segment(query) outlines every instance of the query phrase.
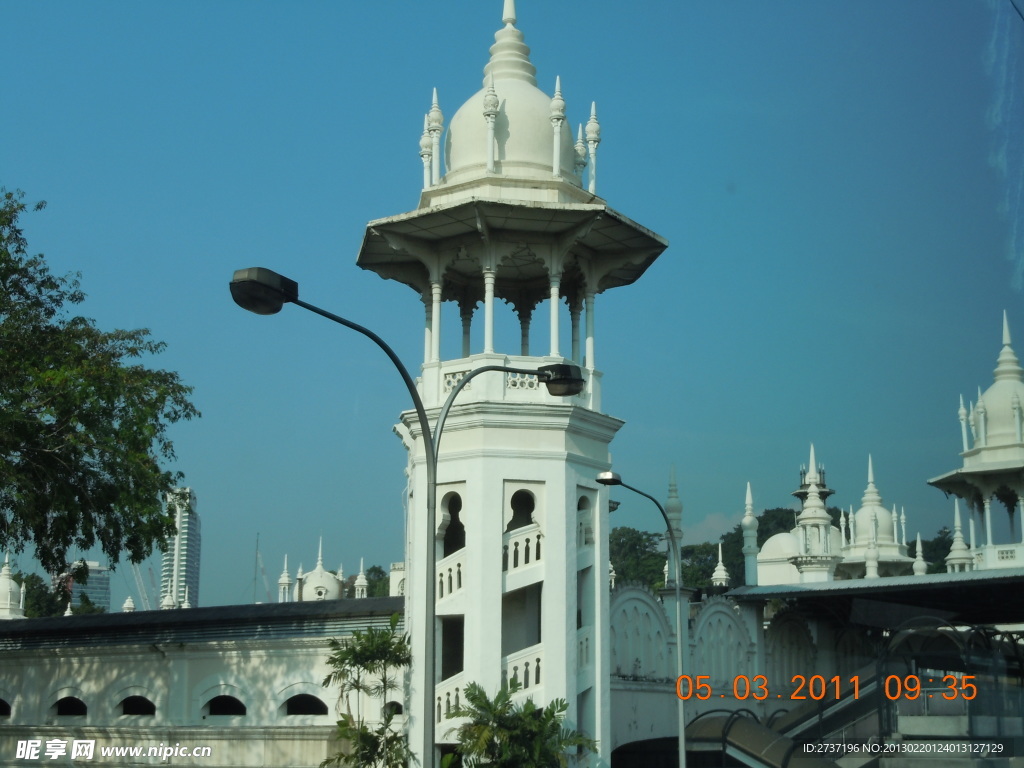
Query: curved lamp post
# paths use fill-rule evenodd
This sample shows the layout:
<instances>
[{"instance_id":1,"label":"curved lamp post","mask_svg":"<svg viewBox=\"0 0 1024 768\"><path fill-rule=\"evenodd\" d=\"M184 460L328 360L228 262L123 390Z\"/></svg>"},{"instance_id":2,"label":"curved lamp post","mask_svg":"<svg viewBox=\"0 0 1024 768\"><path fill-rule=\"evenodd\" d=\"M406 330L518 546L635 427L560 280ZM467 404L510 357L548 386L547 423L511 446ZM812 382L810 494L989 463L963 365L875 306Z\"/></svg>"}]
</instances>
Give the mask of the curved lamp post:
<instances>
[{"instance_id":1,"label":"curved lamp post","mask_svg":"<svg viewBox=\"0 0 1024 768\"><path fill-rule=\"evenodd\" d=\"M652 501L657 507L665 523L670 547L671 559L674 563L669 562L669 574L674 585L675 595L676 655L677 675L684 675L683 662L683 642L680 585L680 549L673 527L662 504L653 496L624 482L619 474L611 471L598 473L596 480L599 484L610 486L620 486L636 493ZM684 701L678 698L678 736L679 768L686 768Z\"/></svg>"},{"instance_id":2,"label":"curved lamp post","mask_svg":"<svg viewBox=\"0 0 1024 768\"><path fill-rule=\"evenodd\" d=\"M408 370L390 346L369 329L299 299L297 282L266 268L249 268L236 271L230 284L231 297L240 307L260 315L278 314L285 303L292 303L360 333L369 338L384 351L400 373L412 399L424 441L427 479L426 526L428 541L425 573L426 625L420 652L427 665L423 695L420 707L424 723L424 740L421 764L426 768L434 764L434 698L436 665L433 628L436 620L436 587L434 575L436 568L436 551L433 538L436 534L436 502L437 450L444 424L455 397L478 374L491 371L536 375L552 396L565 397L579 394L586 385L580 370L576 365L552 364L533 369L523 369L501 366L484 366L466 373L449 395L440 412L436 427L432 432L422 399Z\"/></svg>"}]
</instances>

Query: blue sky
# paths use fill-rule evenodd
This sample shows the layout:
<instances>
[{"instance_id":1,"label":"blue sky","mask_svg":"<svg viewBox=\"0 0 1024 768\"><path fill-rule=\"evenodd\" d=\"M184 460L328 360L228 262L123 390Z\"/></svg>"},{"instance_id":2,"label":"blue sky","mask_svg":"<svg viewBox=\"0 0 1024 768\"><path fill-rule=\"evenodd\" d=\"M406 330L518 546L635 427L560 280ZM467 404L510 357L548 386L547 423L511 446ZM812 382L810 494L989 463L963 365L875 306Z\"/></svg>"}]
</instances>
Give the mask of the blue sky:
<instances>
[{"instance_id":1,"label":"blue sky","mask_svg":"<svg viewBox=\"0 0 1024 768\"><path fill-rule=\"evenodd\" d=\"M1021 84L1024 23L1008 1L830 0L542 3L519 0L519 22L546 92L560 74L570 120L585 121L593 99L602 125L598 190L611 206L669 239L670 247L638 283L599 296L597 364L604 373L604 408L627 422L613 444L615 467L630 483L663 497L672 465L679 477L686 542L714 539L738 521L748 480L758 509L789 504L812 440L841 506L860 503L870 452L883 500L906 507L909 535L930 536L951 518L952 504L924 481L959 465L958 397L991 384L1005 308L1023 355L1024 109ZM0 42L9 63L0 136L0 183L50 205L23 220L32 251L45 253L55 271L82 271L87 313L105 327L147 327L169 347L155 363L183 374L204 417L174 428L179 468L197 493L203 528L202 605L251 601L257 532L273 595L283 557L311 568L321 533L329 566L401 560L404 451L390 427L409 402L387 359L365 339L296 309L261 319L232 305L226 286L235 268L265 265L297 279L305 299L375 328L414 370L422 358L422 308L412 291L354 267L366 221L415 209L422 177L417 141L434 86L447 119L478 89L502 2L293 2L6 4ZM612 523L659 530L657 515L641 499L615 495L623 502ZM124 567L112 580L119 605L131 580Z\"/></svg>"}]
</instances>

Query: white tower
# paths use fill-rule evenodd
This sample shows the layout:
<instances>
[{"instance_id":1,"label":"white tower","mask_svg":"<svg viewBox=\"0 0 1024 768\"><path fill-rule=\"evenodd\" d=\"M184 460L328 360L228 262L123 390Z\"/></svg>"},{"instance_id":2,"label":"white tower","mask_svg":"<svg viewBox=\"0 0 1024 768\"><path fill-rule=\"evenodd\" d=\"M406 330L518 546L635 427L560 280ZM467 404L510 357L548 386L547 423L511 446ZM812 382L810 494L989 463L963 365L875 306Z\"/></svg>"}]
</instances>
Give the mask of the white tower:
<instances>
[{"instance_id":1,"label":"white tower","mask_svg":"<svg viewBox=\"0 0 1024 768\"><path fill-rule=\"evenodd\" d=\"M468 372L488 364L529 369L552 363L574 363L584 368L585 390L571 399L552 397L532 375L484 373L460 393L449 415L439 452L436 531L424 529L427 483L422 435L415 414L406 412L396 429L409 451L406 619L416 650L429 630L422 575L430 546L436 551L436 680L427 680L431 665L414 656L408 714L411 742L418 755L425 731L424 715L434 718L435 742L445 744L454 721L444 719L444 711L462 700L466 684L476 681L492 697L505 680L515 680L539 706L559 697L568 701L567 723L599 741L598 765L610 763L608 609L607 496L593 478L610 467L608 445L623 422L601 412L600 373L596 368L595 298L601 291L635 282L668 243L625 217L583 187L567 115L572 113L569 88L553 97L539 90L511 0L507 0L480 90L453 114L444 142L440 101L433 98L419 145L424 186L417 210L369 223L358 258L359 266L410 286L425 307L424 358L418 389L433 421L450 390ZM499 349L496 310L501 299L514 309L512 349ZM600 135L594 109L587 126L591 179ZM452 333L442 333L443 302L456 303L460 322ZM535 310L545 303L546 329L532 327ZM432 688L432 711L424 714L420 703ZM533 337L546 330L539 351Z\"/></svg>"},{"instance_id":2,"label":"white tower","mask_svg":"<svg viewBox=\"0 0 1024 768\"><path fill-rule=\"evenodd\" d=\"M1024 513L1024 470L1024 372L1012 347L1007 315L1003 313L1002 348L997 359L993 383L983 394L979 389L977 403L971 406L969 416L961 398L958 414L961 425L963 466L928 482L933 485L966 501L971 537L970 553L974 569L1018 568L1024 561L1024 524L1020 525L1020 533L1015 535L1014 528ZM1000 507L995 502L1001 502L1010 518L1011 542L996 543L993 538L992 516ZM983 542L976 548L973 534L975 515L979 515L983 527ZM974 441L968 440L968 424Z\"/></svg>"},{"instance_id":3,"label":"white tower","mask_svg":"<svg viewBox=\"0 0 1024 768\"><path fill-rule=\"evenodd\" d=\"M192 606L199 606L199 592L201 539L200 518L196 510L197 500L192 488L176 488L167 494L167 512L175 516L177 533L168 543L162 559L161 593L163 597L161 608L182 607L187 594Z\"/></svg>"}]
</instances>

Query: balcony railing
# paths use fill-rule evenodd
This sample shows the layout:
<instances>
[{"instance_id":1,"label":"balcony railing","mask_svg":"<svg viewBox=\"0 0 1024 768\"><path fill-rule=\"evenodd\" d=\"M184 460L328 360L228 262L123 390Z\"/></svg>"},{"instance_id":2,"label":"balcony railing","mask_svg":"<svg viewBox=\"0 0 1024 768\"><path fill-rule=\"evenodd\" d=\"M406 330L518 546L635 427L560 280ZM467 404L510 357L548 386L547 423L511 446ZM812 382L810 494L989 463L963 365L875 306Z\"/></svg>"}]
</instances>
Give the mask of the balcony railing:
<instances>
[{"instance_id":1,"label":"balcony railing","mask_svg":"<svg viewBox=\"0 0 1024 768\"><path fill-rule=\"evenodd\" d=\"M542 536L539 526L535 523L504 534L502 560L502 571L512 571L539 562L542 558Z\"/></svg>"},{"instance_id":2,"label":"balcony railing","mask_svg":"<svg viewBox=\"0 0 1024 768\"><path fill-rule=\"evenodd\" d=\"M540 687L543 683L542 669L543 665L543 645L538 643L509 655L505 657L503 664L503 680L507 683L517 681L522 691L528 691Z\"/></svg>"},{"instance_id":3,"label":"balcony railing","mask_svg":"<svg viewBox=\"0 0 1024 768\"><path fill-rule=\"evenodd\" d=\"M465 548L459 550L438 562L436 574L437 580L436 600L440 601L461 591L466 580L466 573L464 565Z\"/></svg>"}]
</instances>

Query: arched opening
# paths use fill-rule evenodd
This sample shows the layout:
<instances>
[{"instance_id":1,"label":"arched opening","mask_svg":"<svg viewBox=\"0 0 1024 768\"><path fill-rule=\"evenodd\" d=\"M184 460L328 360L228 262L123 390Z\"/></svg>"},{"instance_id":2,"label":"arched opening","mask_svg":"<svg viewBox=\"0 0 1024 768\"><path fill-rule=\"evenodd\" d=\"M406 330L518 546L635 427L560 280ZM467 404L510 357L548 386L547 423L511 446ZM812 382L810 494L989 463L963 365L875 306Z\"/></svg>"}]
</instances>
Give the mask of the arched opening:
<instances>
[{"instance_id":1,"label":"arched opening","mask_svg":"<svg viewBox=\"0 0 1024 768\"><path fill-rule=\"evenodd\" d=\"M512 495L510 503L513 514L506 529L506 533L516 529L530 525L533 521L533 513L535 509L535 502L533 494L525 490L518 490Z\"/></svg>"},{"instance_id":2,"label":"arched opening","mask_svg":"<svg viewBox=\"0 0 1024 768\"><path fill-rule=\"evenodd\" d=\"M204 715L217 716L243 716L247 714L246 706L238 699L229 695L219 695L210 699L204 707Z\"/></svg>"},{"instance_id":3,"label":"arched opening","mask_svg":"<svg viewBox=\"0 0 1024 768\"><path fill-rule=\"evenodd\" d=\"M384 714L394 716L404 714L404 709L402 704L396 701L389 701L384 706Z\"/></svg>"},{"instance_id":4,"label":"arched opening","mask_svg":"<svg viewBox=\"0 0 1024 768\"><path fill-rule=\"evenodd\" d=\"M457 493L449 493L442 502L442 508L449 519L444 532L443 547L443 557L447 557L465 547L466 538L465 529L460 517L462 506L461 496Z\"/></svg>"},{"instance_id":5,"label":"arched opening","mask_svg":"<svg viewBox=\"0 0 1024 768\"><path fill-rule=\"evenodd\" d=\"M156 711L155 704L146 697L137 695L127 697L120 702L119 707L122 715L134 715L138 716L151 715L155 715Z\"/></svg>"},{"instance_id":6,"label":"arched opening","mask_svg":"<svg viewBox=\"0 0 1024 768\"><path fill-rule=\"evenodd\" d=\"M58 716L86 716L88 712L87 706L81 699L71 696L60 698L54 705L54 714Z\"/></svg>"},{"instance_id":7,"label":"arched opening","mask_svg":"<svg viewBox=\"0 0 1024 768\"><path fill-rule=\"evenodd\" d=\"M11 717L11 713L12 711L10 703L3 699L0 699L0 717Z\"/></svg>"},{"instance_id":8,"label":"arched opening","mask_svg":"<svg viewBox=\"0 0 1024 768\"><path fill-rule=\"evenodd\" d=\"M328 715L328 706L317 697L309 694L298 694L289 698L285 703L285 714L289 716L296 715Z\"/></svg>"}]
</instances>

